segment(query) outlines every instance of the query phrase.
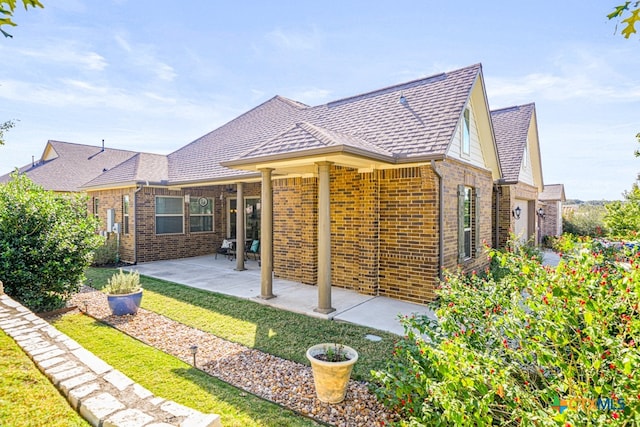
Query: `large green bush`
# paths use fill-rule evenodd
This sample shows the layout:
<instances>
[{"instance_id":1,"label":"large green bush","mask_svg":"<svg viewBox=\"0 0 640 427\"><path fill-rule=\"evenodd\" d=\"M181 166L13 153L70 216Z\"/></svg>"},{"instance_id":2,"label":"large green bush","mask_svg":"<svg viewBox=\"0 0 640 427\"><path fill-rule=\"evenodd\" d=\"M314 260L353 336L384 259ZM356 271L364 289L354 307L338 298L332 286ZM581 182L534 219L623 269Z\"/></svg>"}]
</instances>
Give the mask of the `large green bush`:
<instances>
[{"instance_id":1,"label":"large green bush","mask_svg":"<svg viewBox=\"0 0 640 427\"><path fill-rule=\"evenodd\" d=\"M492 425L568 426L603 425L612 422L622 425L640 425L640 320L638 316L640 288L640 260L636 254L620 260L590 250L588 242L582 241L581 250L564 258L557 268L546 267L520 252L492 252L491 256L505 273L500 280L458 273L448 275L439 292L438 324L422 316L404 318L407 336L398 343L387 370L374 374L380 385L376 392L385 403L399 412L405 426Z\"/></svg>"},{"instance_id":2,"label":"large green bush","mask_svg":"<svg viewBox=\"0 0 640 427\"><path fill-rule=\"evenodd\" d=\"M78 290L85 270L91 262L92 251L102 243L102 238L96 234L97 226L96 219L88 214L86 198L78 195L62 195L47 191L32 182L27 176L14 173L10 182L0 186L0 278L4 283L5 292L36 312L53 310L62 307L70 295Z\"/></svg>"},{"instance_id":3,"label":"large green bush","mask_svg":"<svg viewBox=\"0 0 640 427\"><path fill-rule=\"evenodd\" d=\"M640 189L637 184L633 184L631 191L625 193L625 201L615 201L606 205L606 214L604 218L605 223L610 231L610 235L615 238L627 240L638 240L640 231Z\"/></svg>"},{"instance_id":4,"label":"large green bush","mask_svg":"<svg viewBox=\"0 0 640 427\"><path fill-rule=\"evenodd\" d=\"M601 237L607 233L606 225L604 219L606 212L605 205L583 204L563 215L563 231L575 235L580 236Z\"/></svg>"}]
</instances>

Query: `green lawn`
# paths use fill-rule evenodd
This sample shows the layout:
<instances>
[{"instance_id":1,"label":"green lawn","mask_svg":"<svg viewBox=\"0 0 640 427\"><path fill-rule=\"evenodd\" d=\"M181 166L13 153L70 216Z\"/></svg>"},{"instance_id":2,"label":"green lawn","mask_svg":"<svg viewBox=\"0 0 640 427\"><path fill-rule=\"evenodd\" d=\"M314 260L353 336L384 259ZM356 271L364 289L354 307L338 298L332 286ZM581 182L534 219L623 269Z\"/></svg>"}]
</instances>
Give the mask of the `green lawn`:
<instances>
[{"instance_id":1,"label":"green lawn","mask_svg":"<svg viewBox=\"0 0 640 427\"><path fill-rule=\"evenodd\" d=\"M16 343L2 331L0 331L0 426L23 427L43 426L52 427L89 427L89 424L70 407L67 401L41 372Z\"/></svg>"},{"instance_id":2,"label":"green lawn","mask_svg":"<svg viewBox=\"0 0 640 427\"><path fill-rule=\"evenodd\" d=\"M202 412L219 414L224 427L237 426L318 426L314 421L296 414L279 406L247 393L212 377L205 373L196 369L176 358L147 345L119 331L82 314L64 315L53 323L55 327L75 340L84 347L158 396L166 398Z\"/></svg>"},{"instance_id":3,"label":"green lawn","mask_svg":"<svg viewBox=\"0 0 640 427\"><path fill-rule=\"evenodd\" d=\"M219 337L287 359L309 365L305 355L307 348L313 345L324 342L339 342L355 348L359 354L359 362L354 366L353 378L361 380L370 380L370 370L383 369L392 352L397 336L370 328L345 323L314 318L286 311L230 296L218 294L148 277L141 276L142 285L145 290L141 307L158 313L182 323L214 334ZM100 290L106 285L107 281L117 270L113 269L91 268L87 271L88 285ZM364 337L368 334L374 334L383 338L380 342L372 342Z\"/></svg>"}]
</instances>

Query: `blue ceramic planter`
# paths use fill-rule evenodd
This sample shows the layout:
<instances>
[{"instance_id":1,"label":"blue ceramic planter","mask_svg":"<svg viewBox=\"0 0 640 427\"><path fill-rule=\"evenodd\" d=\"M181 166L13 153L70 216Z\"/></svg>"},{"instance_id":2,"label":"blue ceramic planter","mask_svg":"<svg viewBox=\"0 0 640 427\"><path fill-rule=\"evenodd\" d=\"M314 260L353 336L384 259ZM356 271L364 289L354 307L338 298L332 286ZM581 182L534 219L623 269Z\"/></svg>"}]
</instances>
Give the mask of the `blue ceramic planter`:
<instances>
[{"instance_id":1,"label":"blue ceramic planter","mask_svg":"<svg viewBox=\"0 0 640 427\"><path fill-rule=\"evenodd\" d=\"M122 315L129 315L136 314L141 302L142 294L143 292L141 288L140 291L134 293L118 295L107 295L108 303L113 315L121 316Z\"/></svg>"}]
</instances>

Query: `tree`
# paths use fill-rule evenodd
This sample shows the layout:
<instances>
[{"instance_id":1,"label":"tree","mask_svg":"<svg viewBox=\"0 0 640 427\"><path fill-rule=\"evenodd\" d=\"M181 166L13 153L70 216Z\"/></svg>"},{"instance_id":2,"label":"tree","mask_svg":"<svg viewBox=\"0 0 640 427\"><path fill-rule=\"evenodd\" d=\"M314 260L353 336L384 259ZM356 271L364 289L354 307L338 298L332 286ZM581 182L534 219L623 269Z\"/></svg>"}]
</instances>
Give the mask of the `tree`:
<instances>
[{"instance_id":1,"label":"tree","mask_svg":"<svg viewBox=\"0 0 640 427\"><path fill-rule=\"evenodd\" d=\"M15 9L17 5L17 0L0 0L0 15L4 15L0 19L0 26L1 28L3 25L16 26L18 25L12 20ZM38 7L42 8L44 7L39 0L21 0L26 11L30 7L34 8ZM0 28L0 32L6 37L13 37L12 35L6 32Z\"/></svg>"},{"instance_id":2,"label":"tree","mask_svg":"<svg viewBox=\"0 0 640 427\"><path fill-rule=\"evenodd\" d=\"M614 7L614 11L606 16L610 19L619 19L620 23L624 25L620 33L627 39L633 34L636 33L635 24L640 21L640 1L626 1L624 4ZM617 30L617 23L616 28Z\"/></svg>"},{"instance_id":3,"label":"tree","mask_svg":"<svg viewBox=\"0 0 640 427\"><path fill-rule=\"evenodd\" d=\"M15 123L12 119L1 124L0 125L0 145L4 145L5 141L4 140L4 133L9 130L15 126Z\"/></svg>"},{"instance_id":4,"label":"tree","mask_svg":"<svg viewBox=\"0 0 640 427\"><path fill-rule=\"evenodd\" d=\"M86 197L78 194L64 195L45 190L25 176L16 172L11 175L11 181L0 186L0 279L4 284L4 292L36 312L48 311L62 308L69 297L79 289L85 270L90 264L93 252L102 242L103 238L96 233L98 226L96 218L88 214Z\"/></svg>"},{"instance_id":5,"label":"tree","mask_svg":"<svg viewBox=\"0 0 640 427\"><path fill-rule=\"evenodd\" d=\"M634 183L630 192L625 192L625 201L615 201L606 205L606 214L604 219L611 236L617 238L627 240L637 240L640 232L640 189L637 183Z\"/></svg>"}]
</instances>

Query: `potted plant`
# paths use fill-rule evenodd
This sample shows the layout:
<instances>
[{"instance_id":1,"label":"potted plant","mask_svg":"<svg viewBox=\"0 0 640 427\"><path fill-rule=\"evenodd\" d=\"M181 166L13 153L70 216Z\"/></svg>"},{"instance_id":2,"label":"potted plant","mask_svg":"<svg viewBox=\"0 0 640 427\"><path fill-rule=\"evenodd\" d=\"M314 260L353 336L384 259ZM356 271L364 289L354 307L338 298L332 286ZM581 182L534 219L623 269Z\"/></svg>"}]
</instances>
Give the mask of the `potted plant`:
<instances>
[{"instance_id":1,"label":"potted plant","mask_svg":"<svg viewBox=\"0 0 640 427\"><path fill-rule=\"evenodd\" d=\"M325 343L312 346L307 350L306 355L311 364L316 392L319 400L326 403L338 403L344 400L348 383L352 369L358 358L358 354L356 350L350 347L340 344L334 343Z\"/></svg>"},{"instance_id":2,"label":"potted plant","mask_svg":"<svg viewBox=\"0 0 640 427\"><path fill-rule=\"evenodd\" d=\"M102 290L107 294L107 298L109 306L113 315L119 315L136 314L141 302L143 289L141 287L139 273L133 271L126 274L121 268L118 273L114 274L108 281L107 286Z\"/></svg>"}]
</instances>

